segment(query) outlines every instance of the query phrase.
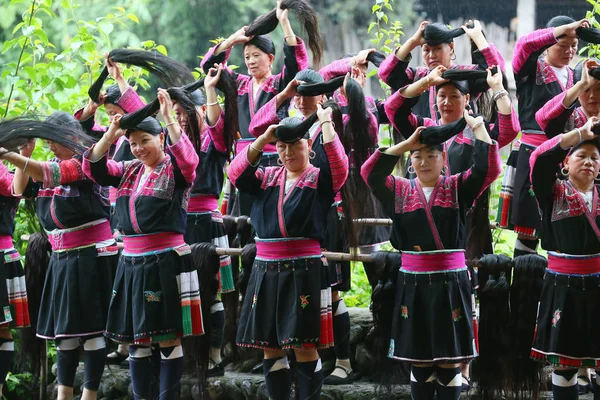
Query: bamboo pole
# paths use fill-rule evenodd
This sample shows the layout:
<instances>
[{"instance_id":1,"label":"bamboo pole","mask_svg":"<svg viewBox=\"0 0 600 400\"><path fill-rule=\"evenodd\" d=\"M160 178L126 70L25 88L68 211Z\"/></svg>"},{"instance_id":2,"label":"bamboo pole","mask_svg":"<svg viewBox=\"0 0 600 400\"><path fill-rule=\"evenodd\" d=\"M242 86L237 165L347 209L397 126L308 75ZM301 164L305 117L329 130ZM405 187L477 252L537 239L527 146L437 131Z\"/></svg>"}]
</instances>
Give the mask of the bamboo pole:
<instances>
[{"instance_id":1,"label":"bamboo pole","mask_svg":"<svg viewBox=\"0 0 600 400\"><path fill-rule=\"evenodd\" d=\"M321 254L331 261L353 261L368 262L372 262L371 255L367 254L356 254L333 252L327 252L325 251ZM219 255L227 255L235 257L239 257L242 253L243 248L226 248L218 247L215 252Z\"/></svg>"}]
</instances>

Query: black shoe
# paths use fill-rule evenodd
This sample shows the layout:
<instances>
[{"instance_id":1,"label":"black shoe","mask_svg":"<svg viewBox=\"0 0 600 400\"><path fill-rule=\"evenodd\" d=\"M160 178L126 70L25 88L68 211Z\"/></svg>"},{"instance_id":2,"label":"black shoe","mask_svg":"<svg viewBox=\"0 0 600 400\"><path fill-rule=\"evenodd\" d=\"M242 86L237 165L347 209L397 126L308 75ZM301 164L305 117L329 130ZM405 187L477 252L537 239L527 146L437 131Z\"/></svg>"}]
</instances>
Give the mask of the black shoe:
<instances>
[{"instance_id":1,"label":"black shoe","mask_svg":"<svg viewBox=\"0 0 600 400\"><path fill-rule=\"evenodd\" d=\"M128 359L129 355L129 354L124 355L120 353L117 351L113 351L106 356L106 364L109 365L118 365L122 363Z\"/></svg>"},{"instance_id":2,"label":"black shoe","mask_svg":"<svg viewBox=\"0 0 600 400\"><path fill-rule=\"evenodd\" d=\"M334 375L330 375L325 378L323 383L327 385L338 385L349 384L353 383L356 379L356 377L352 370L347 369L339 365L338 365L333 369L340 369L346 373L346 377L342 378Z\"/></svg>"},{"instance_id":3,"label":"black shoe","mask_svg":"<svg viewBox=\"0 0 600 400\"><path fill-rule=\"evenodd\" d=\"M224 376L224 367L222 363L214 364L216 365L212 368L208 369L206 374L207 378L216 377L220 377Z\"/></svg>"},{"instance_id":4,"label":"black shoe","mask_svg":"<svg viewBox=\"0 0 600 400\"><path fill-rule=\"evenodd\" d=\"M587 376L583 375L579 375L577 378L579 395L584 395L592 392L592 385L589 378Z\"/></svg>"},{"instance_id":5,"label":"black shoe","mask_svg":"<svg viewBox=\"0 0 600 400\"><path fill-rule=\"evenodd\" d=\"M471 382L469 377L464 374L461 374L463 379L467 381L467 383L462 383L462 385L461 392L466 393L467 393L470 391L471 387Z\"/></svg>"}]
</instances>

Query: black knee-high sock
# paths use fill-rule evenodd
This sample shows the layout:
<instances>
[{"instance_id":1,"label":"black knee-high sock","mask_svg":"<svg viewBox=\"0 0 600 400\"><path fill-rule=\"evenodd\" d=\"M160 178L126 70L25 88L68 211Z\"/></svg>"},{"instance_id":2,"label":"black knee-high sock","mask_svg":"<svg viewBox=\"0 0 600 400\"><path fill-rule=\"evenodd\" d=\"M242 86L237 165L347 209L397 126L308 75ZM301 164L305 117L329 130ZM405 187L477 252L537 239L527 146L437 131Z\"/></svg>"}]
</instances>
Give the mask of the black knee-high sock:
<instances>
[{"instance_id":1,"label":"black knee-high sock","mask_svg":"<svg viewBox=\"0 0 600 400\"><path fill-rule=\"evenodd\" d=\"M436 382L437 400L456 400L460 398L462 387L462 377L460 367L452 368L446 368L436 367L435 371L436 373Z\"/></svg>"},{"instance_id":2,"label":"black knee-high sock","mask_svg":"<svg viewBox=\"0 0 600 400\"><path fill-rule=\"evenodd\" d=\"M413 400L433 400L435 391L435 369L433 366L423 367L417 367L412 364L411 369L410 383L411 391L411 396Z\"/></svg>"},{"instance_id":3,"label":"black knee-high sock","mask_svg":"<svg viewBox=\"0 0 600 400\"><path fill-rule=\"evenodd\" d=\"M333 303L332 307L333 315L333 321L334 339L335 345L334 350L337 360L345 360L350 358L350 318L345 304L343 298L338 301Z\"/></svg>"},{"instance_id":4,"label":"black knee-high sock","mask_svg":"<svg viewBox=\"0 0 600 400\"><path fill-rule=\"evenodd\" d=\"M106 348L95 350L84 351L84 388L94 391L98 390L104 370L106 355Z\"/></svg>"},{"instance_id":5,"label":"black knee-high sock","mask_svg":"<svg viewBox=\"0 0 600 400\"><path fill-rule=\"evenodd\" d=\"M600 400L600 370L596 370L596 376L594 380L592 381L594 394L594 400Z\"/></svg>"},{"instance_id":6,"label":"black knee-high sock","mask_svg":"<svg viewBox=\"0 0 600 400\"><path fill-rule=\"evenodd\" d=\"M175 400L179 391L181 378L183 374L184 364L182 346L167 347L161 347L160 351L161 355L160 384L160 400Z\"/></svg>"},{"instance_id":7,"label":"black knee-high sock","mask_svg":"<svg viewBox=\"0 0 600 400\"><path fill-rule=\"evenodd\" d=\"M289 400L291 387L291 372L287 356L277 359L263 359L263 369L267 390L270 398L274 400Z\"/></svg>"},{"instance_id":8,"label":"black knee-high sock","mask_svg":"<svg viewBox=\"0 0 600 400\"><path fill-rule=\"evenodd\" d=\"M130 348L130 355L129 360L130 370L134 399L151 399L152 389L153 364L152 360L153 354L151 347L137 346L132 345Z\"/></svg>"},{"instance_id":9,"label":"black knee-high sock","mask_svg":"<svg viewBox=\"0 0 600 400\"><path fill-rule=\"evenodd\" d=\"M554 400L578 400L579 394L577 384L577 369L569 369L567 370L554 370L552 374L552 391Z\"/></svg>"},{"instance_id":10,"label":"black knee-high sock","mask_svg":"<svg viewBox=\"0 0 600 400\"><path fill-rule=\"evenodd\" d=\"M76 371L79 361L79 349L77 348L72 350L57 350L57 371L58 376L57 378L59 385L69 387L73 387Z\"/></svg>"},{"instance_id":11,"label":"black knee-high sock","mask_svg":"<svg viewBox=\"0 0 600 400\"><path fill-rule=\"evenodd\" d=\"M314 361L302 362L297 362L297 383L298 385L297 389L300 400L316 400L320 399L321 389L324 378L320 359Z\"/></svg>"},{"instance_id":12,"label":"black knee-high sock","mask_svg":"<svg viewBox=\"0 0 600 400\"><path fill-rule=\"evenodd\" d=\"M14 355L14 341L11 339L2 339L0 342L0 385L3 385L5 382L7 374L12 366Z\"/></svg>"},{"instance_id":13,"label":"black knee-high sock","mask_svg":"<svg viewBox=\"0 0 600 400\"><path fill-rule=\"evenodd\" d=\"M516 244L515 242L514 256L513 258L523 255L533 254L537 253L537 247L539 240L537 239L517 239Z\"/></svg>"},{"instance_id":14,"label":"black knee-high sock","mask_svg":"<svg viewBox=\"0 0 600 400\"><path fill-rule=\"evenodd\" d=\"M222 302L219 301L214 303L211 307L210 321L211 329L211 341L210 346L214 348L221 348L223 340L225 320L225 311L224 313ZM217 311L212 311L214 307Z\"/></svg>"}]
</instances>

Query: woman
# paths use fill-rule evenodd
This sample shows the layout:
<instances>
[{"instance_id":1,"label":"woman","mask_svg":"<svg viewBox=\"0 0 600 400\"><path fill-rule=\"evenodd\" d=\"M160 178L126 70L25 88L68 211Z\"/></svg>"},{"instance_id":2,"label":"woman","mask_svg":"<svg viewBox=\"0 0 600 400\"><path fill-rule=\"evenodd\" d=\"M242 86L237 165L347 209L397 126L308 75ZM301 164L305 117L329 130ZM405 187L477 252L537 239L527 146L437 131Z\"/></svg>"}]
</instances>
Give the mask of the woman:
<instances>
[{"instance_id":1,"label":"woman","mask_svg":"<svg viewBox=\"0 0 600 400\"><path fill-rule=\"evenodd\" d=\"M289 399L291 377L285 349L294 349L298 367L297 375L298 381L297 393L301 399L319 399L323 377L320 359L316 348L332 346L331 319L331 299L327 269L321 261L321 244L326 240L323 222L334 200L335 193L340 190L347 177L348 159L333 127L330 108L323 109L319 104L316 113L299 125L287 130L296 132L291 138L283 133L287 127L272 126L233 160L229 172L230 180L240 191L253 193L256 197L251 216L257 236L257 255L243 303L237 338L238 346L259 348L264 351L263 368L269 396L276 400ZM308 128L318 119L323 133L323 144L328 161L317 168L309 163L312 141L307 138ZM282 167L257 168L261 153L267 144L275 142Z\"/></svg>"},{"instance_id":2,"label":"woman","mask_svg":"<svg viewBox=\"0 0 600 400\"><path fill-rule=\"evenodd\" d=\"M52 249L52 253L45 280L37 326L37 337L55 340L57 349L58 385L58 399L73 399L73 386L79 359L79 346L84 345L84 384L83 399L95 399L105 365L105 341L102 335L106 325L114 269L117 262L117 247L110 228L109 215L108 190L87 178L83 172L81 156L60 144L49 141L48 145L55 158L48 162L39 162L30 158L36 145L33 141L21 149L21 154L11 153L4 154L2 158L17 166L12 186L14 195L36 199L35 208L41 225L47 233ZM79 123L73 116L63 112L56 112L47 119L55 124L65 125L74 130L81 130Z\"/></svg>"},{"instance_id":3,"label":"woman","mask_svg":"<svg viewBox=\"0 0 600 400\"><path fill-rule=\"evenodd\" d=\"M542 246L549 251L548 265L539 306L536 333L531 353L532 358L545 361L553 366L552 383L553 397L558 400L578 398L577 368L596 368L595 400L600 397L600 345L597 334L600 305L600 267L598 261L600 250L600 235L598 209L598 189L595 179L600 171L600 143L595 133L599 119L594 115L582 127L554 137L540 145L531 155L531 181L541 212L544 229L542 233Z\"/></svg>"},{"instance_id":4,"label":"woman","mask_svg":"<svg viewBox=\"0 0 600 400\"><path fill-rule=\"evenodd\" d=\"M11 367L14 354L14 341L10 329L29 327L30 322L27 293L24 273L19 254L13 245L12 238L14 231L14 220L20 200L12 195L12 187L14 175L10 173L5 165L0 163L0 249L3 259L3 265L0 269L7 286L0 286L0 305L3 311L3 315L0 319L0 396L8 372Z\"/></svg>"},{"instance_id":5,"label":"woman","mask_svg":"<svg viewBox=\"0 0 600 400\"><path fill-rule=\"evenodd\" d=\"M514 149L509 157L500 195L499 215L498 219L501 227L513 229L518 235L514 253L514 257L537 252L537 238L541 223L529 179L529 159L531 152L548 138L535 120L535 113L548 101L573 85L573 73L568 65L576 53L578 42L576 28L589 26L589 22L585 20L575 21L568 17L559 16L550 20L545 29L539 29L523 37L517 42L512 63L517 89L519 121L522 129L521 144L518 149Z\"/></svg>"},{"instance_id":6,"label":"woman","mask_svg":"<svg viewBox=\"0 0 600 400\"><path fill-rule=\"evenodd\" d=\"M85 153L83 167L85 173L97 182L117 187L116 213L119 222L118 229L123 235L124 250L118 264L105 332L106 336L116 341L130 343L130 366L134 396L145 399L151 398L152 358L152 344L160 345L160 398L169 399L175 398L183 371L181 336L203 334L203 327L197 274L189 256L190 250L184 239L190 186L194 180L198 157L189 139L173 119L173 106L167 91L158 89L160 112L166 123L170 145L165 146L165 135L159 122L149 116L138 123L127 115L122 124L120 114L114 117L109 129L97 143ZM107 152L120 135L127 135L135 161L119 162L108 159ZM170 151L165 155L165 147Z\"/></svg>"},{"instance_id":7,"label":"woman","mask_svg":"<svg viewBox=\"0 0 600 400\"><path fill-rule=\"evenodd\" d=\"M453 65L454 48L453 35L447 35L451 32L444 24L431 24L426 21L422 22L417 32L393 53L389 55L381 65L378 72L380 78L391 87L394 91L409 84L416 82L427 75L438 66L442 66L448 69L484 69L495 64L504 70L504 60L493 44L489 44L483 34L480 22L476 20L460 27L475 44L477 48L483 55L485 62L479 65L475 64L469 65ZM426 87L418 97L414 110L416 114L437 121L440 117L436 105L436 95L435 86ZM421 53L426 66L414 68L408 66L411 59L411 51L419 45L421 49ZM425 34L426 29L434 31L438 35L431 35L430 40L426 41Z\"/></svg>"},{"instance_id":8,"label":"woman","mask_svg":"<svg viewBox=\"0 0 600 400\"><path fill-rule=\"evenodd\" d=\"M414 399L433 399L434 391L438 393L438 399L459 399L462 385L459 363L469 361L475 356L472 320L472 290L465 264L464 249L466 240L465 215L477 197L498 177L500 172L498 145L489 138L482 117L473 118L464 110L464 117L475 136L473 165L469 170L450 176L440 174L448 158L441 145L425 147L420 143L421 127L407 140L388 149L379 149L362 167L361 174L387 210L393 221L391 244L402 253L402 267L398 274L395 306L389 351L390 358L411 362L411 392ZM410 157L417 177L411 180L390 175L399 159L407 151L411 151Z\"/></svg>"},{"instance_id":9,"label":"woman","mask_svg":"<svg viewBox=\"0 0 600 400\"><path fill-rule=\"evenodd\" d=\"M193 182L188 209L186 231L184 237L185 242L189 244L207 242L212 243L219 247L229 248L229 243L223 223L223 217L218 208L218 203L223 187L225 165L229 157L233 137L232 132L225 132L225 120L234 114L230 108L223 112L219 103L215 87L221 77L222 65L210 70L204 81L205 95L198 90L190 93L180 90L174 92L174 113L179 124L190 139L199 158L195 181ZM224 367L221 363L221 347L223 339L225 316L223 304L217 296L210 308L211 342L208 376L224 376ZM228 293L234 291L234 285L231 258L225 255L221 255L219 276L221 293Z\"/></svg>"}]
</instances>

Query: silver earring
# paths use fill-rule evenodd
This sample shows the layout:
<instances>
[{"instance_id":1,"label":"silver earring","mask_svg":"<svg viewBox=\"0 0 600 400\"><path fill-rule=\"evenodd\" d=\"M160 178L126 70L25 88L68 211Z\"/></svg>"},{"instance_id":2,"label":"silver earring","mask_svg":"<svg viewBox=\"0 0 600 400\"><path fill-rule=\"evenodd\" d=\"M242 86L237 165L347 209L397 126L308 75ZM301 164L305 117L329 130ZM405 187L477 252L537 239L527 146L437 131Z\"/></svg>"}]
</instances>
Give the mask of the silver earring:
<instances>
[{"instance_id":1,"label":"silver earring","mask_svg":"<svg viewBox=\"0 0 600 400\"><path fill-rule=\"evenodd\" d=\"M569 175L569 171L566 167L562 167L564 168L561 168L561 172L564 176L568 176Z\"/></svg>"},{"instance_id":2,"label":"silver earring","mask_svg":"<svg viewBox=\"0 0 600 400\"><path fill-rule=\"evenodd\" d=\"M311 160L315 159L316 155L315 151L311 149L309 152L309 159L311 159Z\"/></svg>"},{"instance_id":3,"label":"silver earring","mask_svg":"<svg viewBox=\"0 0 600 400\"><path fill-rule=\"evenodd\" d=\"M277 163L279 166L283 166L283 162L280 157L279 159L278 157L277 162Z\"/></svg>"},{"instance_id":4,"label":"silver earring","mask_svg":"<svg viewBox=\"0 0 600 400\"><path fill-rule=\"evenodd\" d=\"M412 165L408 166L407 171L407 172L412 175L413 174L415 174L415 170L413 166Z\"/></svg>"}]
</instances>

